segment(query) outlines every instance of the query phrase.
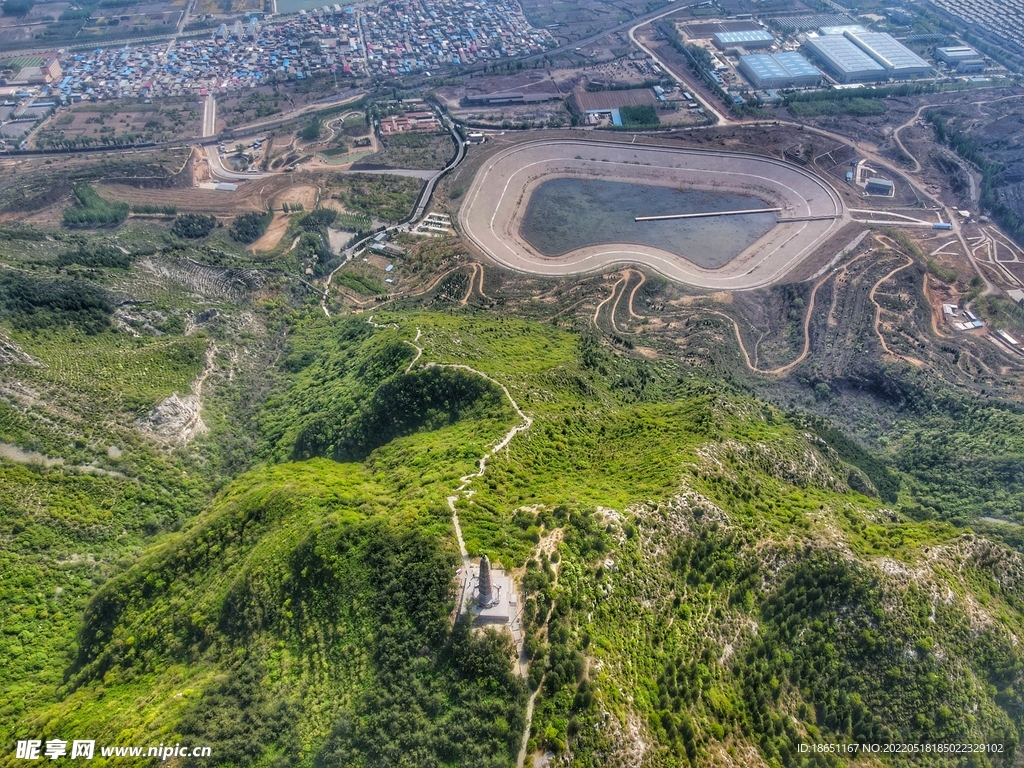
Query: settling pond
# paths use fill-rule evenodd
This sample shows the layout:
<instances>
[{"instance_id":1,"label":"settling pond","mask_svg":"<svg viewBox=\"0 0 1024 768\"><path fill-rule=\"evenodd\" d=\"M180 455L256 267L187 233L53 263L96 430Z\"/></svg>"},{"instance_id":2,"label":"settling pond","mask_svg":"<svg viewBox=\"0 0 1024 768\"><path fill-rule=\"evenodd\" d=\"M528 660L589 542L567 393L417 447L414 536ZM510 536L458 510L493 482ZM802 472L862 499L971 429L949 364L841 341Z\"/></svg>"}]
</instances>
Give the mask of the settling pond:
<instances>
[{"instance_id":1,"label":"settling pond","mask_svg":"<svg viewBox=\"0 0 1024 768\"><path fill-rule=\"evenodd\" d=\"M586 246L629 243L655 247L682 257L705 269L716 269L726 264L768 231L777 222L775 213L748 214L694 219L636 222L634 217L766 208L774 206L754 196L689 189L683 190L660 186L567 177L543 182L532 193L519 231L525 240L544 255L555 256Z\"/></svg>"}]
</instances>

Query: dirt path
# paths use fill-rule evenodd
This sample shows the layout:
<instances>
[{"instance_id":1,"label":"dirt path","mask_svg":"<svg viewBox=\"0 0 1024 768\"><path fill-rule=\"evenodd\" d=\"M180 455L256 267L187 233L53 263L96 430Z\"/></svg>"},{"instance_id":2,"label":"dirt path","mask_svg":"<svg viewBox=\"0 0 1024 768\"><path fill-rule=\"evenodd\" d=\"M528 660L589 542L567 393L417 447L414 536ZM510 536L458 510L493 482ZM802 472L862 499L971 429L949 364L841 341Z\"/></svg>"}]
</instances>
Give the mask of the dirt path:
<instances>
[{"instance_id":1,"label":"dirt path","mask_svg":"<svg viewBox=\"0 0 1024 768\"><path fill-rule=\"evenodd\" d=\"M479 459L477 471L460 478L460 484L446 500L452 513L452 519L458 542L464 569L469 567L469 557L464 541L457 513L456 502L465 495L466 490L473 480L484 475L489 460L508 445L516 435L528 429L534 420L524 412L512 397L506 386L483 372L464 364L443 364L430 361L424 367L428 368L435 367L465 370L480 376L499 387L503 392L521 421L507 432L502 439ZM416 355L407 367L405 373L409 374L423 356L423 348L417 343L423 334L418 326L414 340L405 342L416 349Z\"/></svg>"},{"instance_id":2,"label":"dirt path","mask_svg":"<svg viewBox=\"0 0 1024 768\"><path fill-rule=\"evenodd\" d=\"M614 332L618 334L634 334L637 332L620 329L615 322L615 317L618 311L619 305L622 299L626 294L626 289L634 274L640 275L640 279L636 286L630 291L627 307L627 311L631 318L639 320L643 320L644 318L636 314L633 308L633 304L636 293L642 285L646 282L647 278L644 272L630 268L627 268L622 272L625 285L621 293L618 294L613 304L610 317L611 325Z\"/></svg>"},{"instance_id":3,"label":"dirt path","mask_svg":"<svg viewBox=\"0 0 1024 768\"><path fill-rule=\"evenodd\" d=\"M628 279L625 275L626 274L619 272L620 277L613 285L610 295L599 303L596 308L593 317L593 324L599 328L598 321L599 314L603 306L615 298L617 292L620 285ZM614 330L614 316L612 319L612 326Z\"/></svg>"},{"instance_id":4,"label":"dirt path","mask_svg":"<svg viewBox=\"0 0 1024 768\"><path fill-rule=\"evenodd\" d=\"M365 299L358 299L346 293L344 294L346 299L360 308L364 307L369 304L375 304L381 308L398 299L420 296L432 290L446 277L455 271L462 269L462 265L451 268L435 277L427 286L420 290L406 293L402 292L397 292L391 295L384 301L377 302L377 297L372 297ZM329 295L330 285L335 272L341 269L351 259L347 259L330 273L326 282L321 300L321 307L326 317L332 317L326 305Z\"/></svg>"},{"instance_id":5,"label":"dirt path","mask_svg":"<svg viewBox=\"0 0 1024 768\"><path fill-rule=\"evenodd\" d=\"M425 368L437 367L464 370L482 377L501 389L521 421L512 427L500 440L479 459L477 471L461 477L459 485L446 499L451 515L452 523L460 553L463 571L469 575L471 564L457 512L457 502L471 493L469 487L473 481L485 474L489 460L507 447L516 435L529 429L533 422L532 417L524 413L505 385L487 374L465 364L442 364L431 361L425 364ZM406 373L410 373L423 356L423 347L418 344L422 334L421 328L417 327L415 339L406 342L416 349L416 355L406 368ZM517 653L521 661L523 652L523 639L518 641L514 625L520 619L518 615L509 617L507 626L516 646ZM524 752L529 735L529 727L532 717L534 695L529 699L526 716L526 724L522 743Z\"/></svg>"},{"instance_id":6,"label":"dirt path","mask_svg":"<svg viewBox=\"0 0 1024 768\"><path fill-rule=\"evenodd\" d=\"M330 293L330 286L336 272L340 269L347 263L348 259L346 259L333 270L329 274L325 282L323 293L320 303L321 308L327 318L331 317L327 304Z\"/></svg>"},{"instance_id":7,"label":"dirt path","mask_svg":"<svg viewBox=\"0 0 1024 768\"><path fill-rule=\"evenodd\" d=\"M920 173L922 166L915 156L908 150L902 142L899 135L902 130L910 126L919 119L922 112L926 109L935 107L941 105L927 104L918 108L913 117L895 129L892 135L895 142L904 155L910 158L914 165L913 173Z\"/></svg>"},{"instance_id":8,"label":"dirt path","mask_svg":"<svg viewBox=\"0 0 1024 768\"><path fill-rule=\"evenodd\" d=\"M466 293L460 301L460 306L466 306L472 295L475 286L477 273L477 265L475 262L470 264L472 271L469 277Z\"/></svg>"},{"instance_id":9,"label":"dirt path","mask_svg":"<svg viewBox=\"0 0 1024 768\"><path fill-rule=\"evenodd\" d=\"M967 242L954 210L926 190L919 181L906 177L909 183L919 197L932 201L946 216L945 220L953 224L953 233L959 241L972 267L985 285L984 295L996 295L999 291L984 272ZM821 128L804 126L790 121L780 121L781 124L798 127L809 132L828 137L853 146L864 158L882 167L894 169L891 163L883 159L874 145Z\"/></svg>"},{"instance_id":10,"label":"dirt path","mask_svg":"<svg viewBox=\"0 0 1024 768\"><path fill-rule=\"evenodd\" d=\"M630 293L628 308L629 315L635 319L642 320L645 319L636 313L633 308L635 296L638 290L644 285L647 280L647 276L644 272L637 270L637 272L640 276L640 280Z\"/></svg>"},{"instance_id":11,"label":"dirt path","mask_svg":"<svg viewBox=\"0 0 1024 768\"><path fill-rule=\"evenodd\" d=\"M484 287L485 271L483 264L479 264L479 292L482 298L487 299L491 298L485 293Z\"/></svg>"},{"instance_id":12,"label":"dirt path","mask_svg":"<svg viewBox=\"0 0 1024 768\"><path fill-rule=\"evenodd\" d=\"M517 757L517 768L524 768L527 755L527 749L531 732L533 712L536 698L544 683L543 675L537 686L528 699L525 715L525 724L520 746L520 750ZM541 625L546 633L549 621L554 609L553 601ZM559 574L559 564L553 564L554 579L553 584L557 587ZM544 542L543 538L535 551L535 556L539 555Z\"/></svg>"},{"instance_id":13,"label":"dirt path","mask_svg":"<svg viewBox=\"0 0 1024 768\"><path fill-rule=\"evenodd\" d=\"M525 715L525 726L521 742L520 750L517 757L517 768L524 768L527 755L527 748L531 731L532 718L535 705L535 700L540 690L540 686L531 693L528 699Z\"/></svg>"},{"instance_id":14,"label":"dirt path","mask_svg":"<svg viewBox=\"0 0 1024 768\"><path fill-rule=\"evenodd\" d=\"M898 354L894 352L889 348L885 339L881 331L881 314L883 310L881 306L876 300L876 294L880 286L901 271L912 265L915 260L908 255L906 263L892 270L875 283L869 293L869 298L875 307L875 312L873 326L875 332L885 353L898 359L903 359L919 367L923 365L919 360Z\"/></svg>"},{"instance_id":15,"label":"dirt path","mask_svg":"<svg viewBox=\"0 0 1024 768\"><path fill-rule=\"evenodd\" d=\"M406 368L405 373L408 374L421 357L423 353L423 349L417 343L421 337L421 330L418 326L417 329L416 336L412 342L405 342L416 348L416 355Z\"/></svg>"},{"instance_id":16,"label":"dirt path","mask_svg":"<svg viewBox=\"0 0 1024 768\"><path fill-rule=\"evenodd\" d=\"M655 53L637 38L636 33L638 29L644 26L651 25L653 30L653 22L679 11L679 8L673 8L663 13L640 22L628 29L628 39L651 58L655 62L679 84L682 90L689 90L696 95L698 101L705 110L716 118L718 126L727 126L735 122L728 118L700 94L695 88L673 69L669 67L666 63L657 57Z\"/></svg>"},{"instance_id":17,"label":"dirt path","mask_svg":"<svg viewBox=\"0 0 1024 768\"><path fill-rule=\"evenodd\" d=\"M753 372L768 375L778 376L787 373L805 360L809 353L810 345L810 333L809 328L815 305L816 296L819 288L831 275L826 275L819 278L813 286L804 320L803 327L804 342L802 350L798 357L789 363L772 369L761 369L752 361L743 341L738 324L731 316L716 310L711 310L711 313L729 320L733 325L736 338L748 369Z\"/></svg>"}]
</instances>

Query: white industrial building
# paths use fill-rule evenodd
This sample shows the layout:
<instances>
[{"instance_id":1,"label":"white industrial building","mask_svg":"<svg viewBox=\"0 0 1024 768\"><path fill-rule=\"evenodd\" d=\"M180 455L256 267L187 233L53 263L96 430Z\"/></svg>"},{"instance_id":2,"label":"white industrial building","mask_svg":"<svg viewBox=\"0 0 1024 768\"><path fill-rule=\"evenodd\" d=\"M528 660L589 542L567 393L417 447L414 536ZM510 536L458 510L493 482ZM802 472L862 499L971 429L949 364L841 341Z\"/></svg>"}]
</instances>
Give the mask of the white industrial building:
<instances>
[{"instance_id":1,"label":"white industrial building","mask_svg":"<svg viewBox=\"0 0 1024 768\"><path fill-rule=\"evenodd\" d=\"M716 46L723 51L729 48L741 47L749 49L756 48L771 47L775 42L773 35L765 30L737 31L714 33L713 39Z\"/></svg>"},{"instance_id":2,"label":"white industrial building","mask_svg":"<svg viewBox=\"0 0 1024 768\"><path fill-rule=\"evenodd\" d=\"M817 86L821 83L822 73L797 52L783 52L771 55L753 54L740 57L739 70L751 83L755 88L762 89L787 88Z\"/></svg>"},{"instance_id":3,"label":"white industrial building","mask_svg":"<svg viewBox=\"0 0 1024 768\"><path fill-rule=\"evenodd\" d=\"M847 29L840 35L824 35L807 39L807 47L840 83L848 83L919 77L932 75L932 68L929 63L887 33L857 32Z\"/></svg>"},{"instance_id":4,"label":"white industrial building","mask_svg":"<svg viewBox=\"0 0 1024 768\"><path fill-rule=\"evenodd\" d=\"M978 59L983 57L976 50L968 46L949 46L935 48L935 56L937 60L953 66L963 60Z\"/></svg>"},{"instance_id":5,"label":"white industrial building","mask_svg":"<svg viewBox=\"0 0 1024 768\"><path fill-rule=\"evenodd\" d=\"M932 75L932 67L927 61L888 34L867 32L869 33L855 35L844 33L875 60L884 66L891 78L902 79L916 77L926 77Z\"/></svg>"},{"instance_id":6,"label":"white industrial building","mask_svg":"<svg viewBox=\"0 0 1024 768\"><path fill-rule=\"evenodd\" d=\"M965 46L952 46L950 47L936 47L935 52L935 58L949 67L959 73L966 73L983 72L986 68L986 64L982 55L972 48Z\"/></svg>"},{"instance_id":7,"label":"white industrial building","mask_svg":"<svg viewBox=\"0 0 1024 768\"><path fill-rule=\"evenodd\" d=\"M886 69L844 35L830 35L808 38L806 47L824 66L837 81L844 84L850 83L881 80L886 78Z\"/></svg>"}]
</instances>

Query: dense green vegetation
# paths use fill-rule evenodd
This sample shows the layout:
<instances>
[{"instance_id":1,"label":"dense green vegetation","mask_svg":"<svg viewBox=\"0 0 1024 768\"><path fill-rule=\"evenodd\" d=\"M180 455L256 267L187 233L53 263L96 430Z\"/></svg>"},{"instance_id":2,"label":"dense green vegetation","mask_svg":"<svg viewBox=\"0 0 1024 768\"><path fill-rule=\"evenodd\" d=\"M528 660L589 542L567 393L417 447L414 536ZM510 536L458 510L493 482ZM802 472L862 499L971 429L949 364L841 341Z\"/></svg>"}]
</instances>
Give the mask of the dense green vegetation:
<instances>
[{"instance_id":1,"label":"dense green vegetation","mask_svg":"<svg viewBox=\"0 0 1024 768\"><path fill-rule=\"evenodd\" d=\"M273 211L249 212L235 217L230 228L230 234L233 239L244 244L251 244L260 238L266 231L273 219Z\"/></svg>"},{"instance_id":2,"label":"dense green vegetation","mask_svg":"<svg viewBox=\"0 0 1024 768\"><path fill-rule=\"evenodd\" d=\"M378 280L364 273L357 272L343 271L335 274L335 282L348 288L354 291L358 294L370 296L383 294L387 291L385 285Z\"/></svg>"},{"instance_id":3,"label":"dense green vegetation","mask_svg":"<svg viewBox=\"0 0 1024 768\"><path fill-rule=\"evenodd\" d=\"M234 315L258 318L270 340L246 379L243 349L260 344L253 320L228 333L234 307L224 298L201 324L188 288L163 286L114 316L114 304L134 290L135 254L157 258L143 232L124 228L124 249L64 232L56 243L19 229L32 266L0 273L0 336L40 363L0 366L6 399L0 399L0 442L38 453L17 462L0 457L0 610L0 735L78 733L124 743L203 743L214 748L214 764L245 766L513 766L523 732L527 692L538 691L529 746L580 766L630 765L709 766L726 763L813 766L860 764L851 758L800 753L801 743L855 741L1002 743L1004 753L974 756L978 767L1011 765L1024 722L1024 666L1015 640L1024 630L1024 583L1013 523L1024 502L1024 413L1016 406L953 394L925 371L862 366L856 385L896 410L884 454L867 450L832 422L772 408L729 379L664 357L641 359L629 344L443 302L443 313L391 308L363 316L324 317L316 296L278 287ZM528 673L517 675L508 637L451 622L459 558L447 500L467 477L467 492L454 498L468 552L519 570ZM202 413L213 435L172 449L141 435L136 421L171 392L188 393L209 352L214 356ZM323 233L337 215L319 210L291 219L301 259L323 263ZM533 421L480 469L479 460L521 420L498 381ZM986 514L1008 521L995 541L964 529ZM334 276L341 285L376 289L355 265ZM166 316L187 312L201 330L187 335ZM1011 308L992 301L985 310L1013 322ZM438 295L463 296L459 274ZM945 757L921 756L908 764L946 765ZM136 335L112 330L111 320L131 325Z\"/></svg>"},{"instance_id":4,"label":"dense green vegetation","mask_svg":"<svg viewBox=\"0 0 1024 768\"><path fill-rule=\"evenodd\" d=\"M113 203L103 199L89 184L76 184L73 189L78 204L65 209L63 213L64 223L69 226L76 227L110 226L122 223L128 217L129 207L127 203Z\"/></svg>"},{"instance_id":5,"label":"dense green vegetation","mask_svg":"<svg viewBox=\"0 0 1024 768\"><path fill-rule=\"evenodd\" d=\"M333 196L340 201L348 208L371 217L392 221L398 221L410 215L423 184L418 179L394 175L381 174L377 175L355 175L342 178L340 188Z\"/></svg>"},{"instance_id":6,"label":"dense green vegetation","mask_svg":"<svg viewBox=\"0 0 1024 768\"><path fill-rule=\"evenodd\" d=\"M224 665L228 675L204 679L196 696L169 709L180 718L176 733L206 742L235 766L261 761L290 766L300 762L324 766L385 766L401 764L400 755L417 754L420 761L448 762L455 755L461 765L507 765L521 723L524 686L513 676L505 641L496 636L474 638L446 621L451 602L453 555L435 536L395 525L387 520L388 494L355 466L320 463L275 468L252 477L228 493L202 525L172 540L102 590L89 607L71 680L69 703L90 698L97 688L135 690L169 665L191 659L193 669ZM300 683L295 666L319 656L324 667L316 677ZM197 591L207 596L184 618L171 605ZM492 727L499 712L510 724L503 732ZM110 687L111 673L121 684ZM109 712L120 720L128 713Z\"/></svg>"},{"instance_id":7,"label":"dense green vegetation","mask_svg":"<svg viewBox=\"0 0 1024 768\"><path fill-rule=\"evenodd\" d=\"M146 215L176 216L177 210L176 206L163 205L141 204L131 206L131 212L135 214Z\"/></svg>"},{"instance_id":8,"label":"dense green vegetation","mask_svg":"<svg viewBox=\"0 0 1024 768\"><path fill-rule=\"evenodd\" d=\"M320 152L321 155L328 158L346 155L349 153L349 148L343 142L342 144L331 147Z\"/></svg>"},{"instance_id":9,"label":"dense green vegetation","mask_svg":"<svg viewBox=\"0 0 1024 768\"><path fill-rule=\"evenodd\" d=\"M43 281L29 279L17 273L0 271L0 316L19 329L41 329L53 327L70 326L81 330L88 334L100 333L109 327L114 306L107 292L86 281L57 279Z\"/></svg>"},{"instance_id":10,"label":"dense green vegetation","mask_svg":"<svg viewBox=\"0 0 1024 768\"><path fill-rule=\"evenodd\" d=\"M25 16L31 11L35 4L35 0L4 0L2 7L3 14L17 16Z\"/></svg>"},{"instance_id":11,"label":"dense green vegetation","mask_svg":"<svg viewBox=\"0 0 1024 768\"><path fill-rule=\"evenodd\" d=\"M39 242L45 240L48 236L46 232L32 227L13 222L0 227L0 239L7 241L30 241Z\"/></svg>"},{"instance_id":12,"label":"dense green vegetation","mask_svg":"<svg viewBox=\"0 0 1024 768\"><path fill-rule=\"evenodd\" d=\"M181 214L176 217L170 231L176 236L191 239L198 239L209 235L216 226L216 217L199 214Z\"/></svg>"},{"instance_id":13,"label":"dense green vegetation","mask_svg":"<svg viewBox=\"0 0 1024 768\"><path fill-rule=\"evenodd\" d=\"M321 276L330 272L334 261L334 255L324 242L324 237L318 232L303 232L296 245L295 254L300 263L312 267L314 275Z\"/></svg>"},{"instance_id":14,"label":"dense green vegetation","mask_svg":"<svg viewBox=\"0 0 1024 768\"><path fill-rule=\"evenodd\" d=\"M913 96L949 90L960 90L970 86L963 83L953 83L937 85L933 83L902 83L891 86L851 88L847 89L794 92L786 96L785 104L789 106L800 103L878 100Z\"/></svg>"},{"instance_id":15,"label":"dense green vegetation","mask_svg":"<svg viewBox=\"0 0 1024 768\"><path fill-rule=\"evenodd\" d=\"M372 398L354 414L325 414L305 427L296 441L295 452L297 456L328 455L340 460L365 457L370 451L400 436L424 429L434 430L463 419L481 416L491 409L501 413L504 405L503 397L499 389L477 375L434 367L402 375L381 385L373 394ZM345 418L341 424L335 420Z\"/></svg>"},{"instance_id":16,"label":"dense green vegetation","mask_svg":"<svg viewBox=\"0 0 1024 768\"><path fill-rule=\"evenodd\" d=\"M984 516L1016 518L1024 508L1024 476L1020 471L1024 448L1024 415L1014 405L985 405L958 398L948 398L935 409L933 403L917 403L917 407L928 407L928 411L915 409L913 421L901 436L894 452L894 464L908 476L907 492L909 497L907 512L915 517L951 520L967 525Z\"/></svg>"},{"instance_id":17,"label":"dense green vegetation","mask_svg":"<svg viewBox=\"0 0 1024 768\"><path fill-rule=\"evenodd\" d=\"M57 258L58 266L66 266L74 264L90 267L104 267L122 269L128 269L132 262L132 257L117 247L106 243L83 243L73 250L60 253Z\"/></svg>"},{"instance_id":18,"label":"dense green vegetation","mask_svg":"<svg viewBox=\"0 0 1024 768\"><path fill-rule=\"evenodd\" d=\"M660 121L655 108L653 105L640 105L636 106L624 106L619 109L620 116L624 127L642 127L659 125Z\"/></svg>"},{"instance_id":19,"label":"dense green vegetation","mask_svg":"<svg viewBox=\"0 0 1024 768\"><path fill-rule=\"evenodd\" d=\"M934 110L928 110L924 114L933 127L937 141L949 145L958 155L972 164L982 172L982 180L980 201L982 206L990 211L993 219L999 223L1000 227L1019 243L1024 243L1024 218L1019 209L998 194L1001 182L1005 181L1011 183L1017 180L1015 167L1005 169L1004 164L989 157L982 144L977 138L949 124L948 116Z\"/></svg>"},{"instance_id":20,"label":"dense green vegetation","mask_svg":"<svg viewBox=\"0 0 1024 768\"><path fill-rule=\"evenodd\" d=\"M100 585L124 567L156 534L179 527L200 511L210 497L205 476L142 436L132 423L173 392L186 393L202 366L207 339L201 332L185 338L168 298L153 294L135 321L138 336L116 330L112 324L114 307L123 300L133 258L108 242L88 242L80 235L12 227L0 246L7 267L0 275L0 357L17 348L18 354L0 364L0 443L20 448L0 458L0 608L3 630L0 634L0 738L10 742L24 714L40 704L51 704L61 684L84 606ZM136 245L136 240L121 229L125 244ZM143 331L147 319L155 325Z\"/></svg>"},{"instance_id":21,"label":"dense green vegetation","mask_svg":"<svg viewBox=\"0 0 1024 768\"><path fill-rule=\"evenodd\" d=\"M840 458L854 467L862 471L873 485L874 489L862 485L854 472L848 476L848 483L856 490L878 496L885 501L892 503L897 502L901 479L881 460L867 451L854 440L830 423L820 419L815 419L793 415L794 421L805 424L837 452Z\"/></svg>"},{"instance_id":22,"label":"dense green vegetation","mask_svg":"<svg viewBox=\"0 0 1024 768\"><path fill-rule=\"evenodd\" d=\"M828 100L794 101L788 104L789 112L798 117L810 117L824 115L849 115L859 117L884 114L886 110L885 105L879 101L866 98L850 98L852 99Z\"/></svg>"},{"instance_id":23,"label":"dense green vegetation","mask_svg":"<svg viewBox=\"0 0 1024 768\"><path fill-rule=\"evenodd\" d=\"M320 137L323 126L322 118L315 118L298 131L298 137L305 141L315 141Z\"/></svg>"},{"instance_id":24,"label":"dense green vegetation","mask_svg":"<svg viewBox=\"0 0 1024 768\"><path fill-rule=\"evenodd\" d=\"M334 226L345 231L358 232L369 232L372 228L372 220L369 216L362 214L343 213L338 216Z\"/></svg>"},{"instance_id":25,"label":"dense green vegetation","mask_svg":"<svg viewBox=\"0 0 1024 768\"><path fill-rule=\"evenodd\" d=\"M327 208L319 208L301 217L297 221L297 226L302 230L309 232L313 232L324 231L328 227L333 225L338 215L337 211Z\"/></svg>"}]
</instances>

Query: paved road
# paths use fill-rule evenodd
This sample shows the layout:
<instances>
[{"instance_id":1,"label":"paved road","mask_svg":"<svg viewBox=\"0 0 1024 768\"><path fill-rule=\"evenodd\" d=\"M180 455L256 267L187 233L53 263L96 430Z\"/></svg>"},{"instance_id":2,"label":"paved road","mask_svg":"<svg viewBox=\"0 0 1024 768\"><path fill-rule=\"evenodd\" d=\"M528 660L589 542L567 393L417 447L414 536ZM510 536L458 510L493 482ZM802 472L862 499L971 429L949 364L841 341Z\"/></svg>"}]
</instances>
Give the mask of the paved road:
<instances>
[{"instance_id":1,"label":"paved road","mask_svg":"<svg viewBox=\"0 0 1024 768\"><path fill-rule=\"evenodd\" d=\"M663 6L602 30L588 37L579 39L556 48L519 58L515 60L526 62L567 53L573 53L578 48L583 48L598 42L610 34L626 31L662 17L683 11L688 8L699 5L699 1L682 4L673 2L667 10ZM460 70L460 74L466 74L483 70L485 64L471 67Z\"/></svg>"},{"instance_id":2,"label":"paved road","mask_svg":"<svg viewBox=\"0 0 1024 768\"><path fill-rule=\"evenodd\" d=\"M537 274L560 275L599 271L628 262L651 268L670 279L708 289L747 290L770 285L784 277L850 220L839 195L826 181L794 165L763 156L607 142L551 140L518 145L489 159L478 171L459 216L464 234L496 262L517 271ZM785 217L823 217L818 220L780 223L726 265L718 269L704 269L689 260L654 247L631 244L612 244L580 248L558 257L542 256L519 235L519 226L532 188L555 175L578 174L582 172L611 180L690 187L757 194L784 208Z\"/></svg>"},{"instance_id":3,"label":"paved road","mask_svg":"<svg viewBox=\"0 0 1024 768\"><path fill-rule=\"evenodd\" d=\"M214 179L222 180L226 179L235 180L249 180L278 175L264 172L257 172L249 173L236 171L224 165L216 146L211 145L204 147L209 163L211 174Z\"/></svg>"},{"instance_id":4,"label":"paved road","mask_svg":"<svg viewBox=\"0 0 1024 768\"><path fill-rule=\"evenodd\" d=\"M422 190L416 206L411 215L405 220L396 225L386 228L390 231L410 225L423 217L429 204L436 185L444 175L459 165L466 156L465 146L460 135L448 115L442 115L442 122L449 131L455 141L457 149L455 156L444 169L434 173ZM344 255L347 262L373 235L369 235L345 250Z\"/></svg>"},{"instance_id":5,"label":"paved road","mask_svg":"<svg viewBox=\"0 0 1024 768\"><path fill-rule=\"evenodd\" d=\"M347 92L339 96L335 96L309 104L285 114L270 119L228 129L223 133L229 133L233 136L242 136L268 132L310 114L354 102L366 95L366 91L359 89L352 92ZM212 138L219 139L220 135ZM231 141L228 137L225 141Z\"/></svg>"},{"instance_id":6,"label":"paved road","mask_svg":"<svg viewBox=\"0 0 1024 768\"><path fill-rule=\"evenodd\" d=\"M677 12L682 9L674 7L672 9L647 19L636 24L629 29L628 36L633 43L651 57L671 77L683 88L690 91L705 110L716 118L719 125L728 125L732 122L724 114L709 103L700 98L697 89L655 55L655 53L636 38L635 33L638 28L670 14Z\"/></svg>"},{"instance_id":7,"label":"paved road","mask_svg":"<svg viewBox=\"0 0 1024 768\"><path fill-rule=\"evenodd\" d=\"M416 207L408 222L416 221L423 216L431 198L434 188L443 175L457 166L465 156L465 149L461 137L448 117L443 115L442 121L451 134L457 146L455 157L445 168L439 171L431 171L400 169L383 169L364 171L344 171L340 173L376 173L406 176L423 179L427 182L421 193ZM225 166L214 142L205 142L205 150L208 158L212 176L217 179L248 180L280 175L266 172L239 172ZM252 133L255 129L250 126L245 132ZM206 117L204 111L204 127Z\"/></svg>"},{"instance_id":8,"label":"paved road","mask_svg":"<svg viewBox=\"0 0 1024 768\"><path fill-rule=\"evenodd\" d=\"M204 101L204 108L202 128L202 134L203 138L208 138L214 136L216 132L216 101L213 94L209 94Z\"/></svg>"},{"instance_id":9,"label":"paved road","mask_svg":"<svg viewBox=\"0 0 1024 768\"><path fill-rule=\"evenodd\" d=\"M412 215L407 221L415 222L423 216L430 201L434 188L443 176L461 163L466 154L465 147L461 136L448 116L443 114L442 121L453 138L457 148L456 155L445 168L438 172L429 180L421 193L418 203Z\"/></svg>"}]
</instances>

